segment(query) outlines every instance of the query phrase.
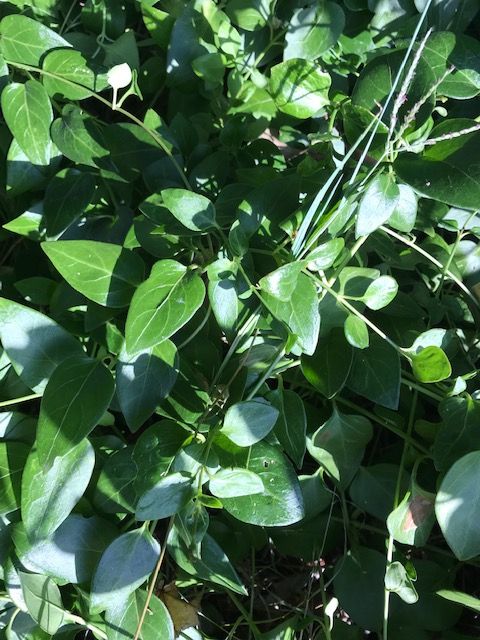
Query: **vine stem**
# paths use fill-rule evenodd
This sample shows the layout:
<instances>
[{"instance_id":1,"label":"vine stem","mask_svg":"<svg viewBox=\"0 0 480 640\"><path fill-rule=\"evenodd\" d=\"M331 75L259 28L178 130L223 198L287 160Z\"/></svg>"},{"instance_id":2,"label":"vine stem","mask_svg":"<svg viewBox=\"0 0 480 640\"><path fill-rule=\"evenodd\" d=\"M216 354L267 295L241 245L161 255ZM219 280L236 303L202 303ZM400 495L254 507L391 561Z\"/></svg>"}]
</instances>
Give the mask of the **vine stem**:
<instances>
[{"instance_id":1,"label":"vine stem","mask_svg":"<svg viewBox=\"0 0 480 640\"><path fill-rule=\"evenodd\" d=\"M30 71L48 77L56 79L71 86L83 88L90 93L90 97L94 98L112 110L123 115L142 128L168 156L178 172L186 188L191 191L191 186L183 170L168 147L160 136L137 117L125 109L116 105L94 91L89 87L70 80L60 75L34 66L5 59L5 63L12 67L26 71Z\"/></svg>"},{"instance_id":2,"label":"vine stem","mask_svg":"<svg viewBox=\"0 0 480 640\"><path fill-rule=\"evenodd\" d=\"M18 403L26 402L35 399L42 397L42 394L36 393L17 398L0 402L0 407L4 407L14 405Z\"/></svg>"},{"instance_id":3,"label":"vine stem","mask_svg":"<svg viewBox=\"0 0 480 640\"><path fill-rule=\"evenodd\" d=\"M168 537L173 525L175 516L172 516L169 521L167 528L163 545L151 579L145 603L137 626L133 640L139 640L142 628L154 591L157 579L165 556Z\"/></svg>"},{"instance_id":4,"label":"vine stem","mask_svg":"<svg viewBox=\"0 0 480 640\"><path fill-rule=\"evenodd\" d=\"M395 490L393 506L393 510L396 509L399 503L403 472L407 453L408 452L409 442L405 439L398 472ZM384 601L383 624L383 629L382 640L388 640L388 626L390 599L390 591L384 586ZM407 430L407 434L410 439L413 429L414 421L418 396L417 390L414 390ZM392 563L394 550L394 536L390 533L388 540L386 563L386 572Z\"/></svg>"}]
</instances>

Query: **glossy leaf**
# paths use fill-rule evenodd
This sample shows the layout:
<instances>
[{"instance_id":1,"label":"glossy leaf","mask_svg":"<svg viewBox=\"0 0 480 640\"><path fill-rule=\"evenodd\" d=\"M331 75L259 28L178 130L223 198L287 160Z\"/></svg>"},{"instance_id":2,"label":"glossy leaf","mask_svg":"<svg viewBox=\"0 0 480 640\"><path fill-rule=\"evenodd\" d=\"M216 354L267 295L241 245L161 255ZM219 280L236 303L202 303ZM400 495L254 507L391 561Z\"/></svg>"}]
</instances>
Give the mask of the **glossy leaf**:
<instances>
[{"instance_id":1,"label":"glossy leaf","mask_svg":"<svg viewBox=\"0 0 480 640\"><path fill-rule=\"evenodd\" d=\"M305 409L302 399L298 394L290 390L278 389L269 393L268 398L272 404L278 411L278 416L273 431L285 451L299 469L302 467L303 460L306 448L306 437L307 421Z\"/></svg>"},{"instance_id":2,"label":"glossy leaf","mask_svg":"<svg viewBox=\"0 0 480 640\"><path fill-rule=\"evenodd\" d=\"M357 238L371 233L377 229L387 221L396 209L400 198L400 193L399 188L389 175L385 174L379 174L370 183L365 192L360 202L357 215L355 231Z\"/></svg>"},{"instance_id":3,"label":"glossy leaf","mask_svg":"<svg viewBox=\"0 0 480 640\"><path fill-rule=\"evenodd\" d=\"M145 604L146 598L146 591L137 591L128 596L121 607L115 607L106 611L105 616L107 635L108 640L129 640L134 638L136 633ZM148 610L149 614L144 621L139 638L143 640L153 640L160 637L166 640L175 640L175 634L173 624L169 613L165 605L157 596L153 595L150 601Z\"/></svg>"},{"instance_id":4,"label":"glossy leaf","mask_svg":"<svg viewBox=\"0 0 480 640\"><path fill-rule=\"evenodd\" d=\"M318 66L303 59L296 58L280 63L272 68L269 88L272 96L279 110L291 116L301 119L305 119L313 116L329 102L328 93L331 83L331 79L328 73L320 70Z\"/></svg>"},{"instance_id":5,"label":"glossy leaf","mask_svg":"<svg viewBox=\"0 0 480 640\"><path fill-rule=\"evenodd\" d=\"M31 574L20 572L22 590L29 613L44 631L51 635L55 634L63 622L64 618L64 612L59 588L50 577L35 574Z\"/></svg>"},{"instance_id":6,"label":"glossy leaf","mask_svg":"<svg viewBox=\"0 0 480 640\"><path fill-rule=\"evenodd\" d=\"M178 359L176 347L171 341L166 340L156 346L145 350L130 357L124 349L120 354L116 369L116 381L118 400L128 425L132 432L136 432L152 414L163 399L167 397L176 381L178 373Z\"/></svg>"},{"instance_id":7,"label":"glossy leaf","mask_svg":"<svg viewBox=\"0 0 480 640\"><path fill-rule=\"evenodd\" d=\"M17 373L31 389L37 392L43 391L46 386L48 380L58 365L69 357L83 354L83 350L80 344L72 335L50 318L30 308L0 297L0 337L3 347L7 353Z\"/></svg>"},{"instance_id":8,"label":"glossy leaf","mask_svg":"<svg viewBox=\"0 0 480 640\"><path fill-rule=\"evenodd\" d=\"M72 169L66 169L59 172L49 183L46 190L43 208L47 236L51 238L61 235L75 220L79 218L91 201L95 190L95 180L92 174Z\"/></svg>"},{"instance_id":9,"label":"glossy leaf","mask_svg":"<svg viewBox=\"0 0 480 640\"><path fill-rule=\"evenodd\" d=\"M265 488L261 479L257 474L245 469L233 469L221 469L209 480L209 489L213 495L219 498L227 498L262 493Z\"/></svg>"},{"instance_id":10,"label":"glossy leaf","mask_svg":"<svg viewBox=\"0 0 480 640\"><path fill-rule=\"evenodd\" d=\"M236 404L230 407L226 413L222 429L222 433L238 446L247 447L263 439L273 428L279 414L278 410L269 403L257 399L253 399Z\"/></svg>"},{"instance_id":11,"label":"glossy leaf","mask_svg":"<svg viewBox=\"0 0 480 640\"><path fill-rule=\"evenodd\" d=\"M51 49L62 47L70 47L69 43L55 32L37 21L23 15L8 15L3 18L0 23L0 50L6 59L16 62L35 66L39 66L41 60L45 53Z\"/></svg>"},{"instance_id":12,"label":"glossy leaf","mask_svg":"<svg viewBox=\"0 0 480 640\"><path fill-rule=\"evenodd\" d=\"M95 456L93 448L88 441L84 440L66 455L57 458L50 469L45 469L39 460L35 450L31 451L26 463L22 478L21 509L22 519L30 541L45 539L52 535L66 519L81 498L90 480L94 468Z\"/></svg>"},{"instance_id":13,"label":"glossy leaf","mask_svg":"<svg viewBox=\"0 0 480 640\"><path fill-rule=\"evenodd\" d=\"M373 433L372 426L369 420L359 415L342 414L335 408L332 416L321 426L315 432L307 442L307 447L310 454L318 463L324 467L333 478L343 486L347 486L357 471L362 461L366 446L372 437Z\"/></svg>"},{"instance_id":14,"label":"glossy leaf","mask_svg":"<svg viewBox=\"0 0 480 640\"><path fill-rule=\"evenodd\" d=\"M50 468L57 457L64 456L80 444L99 422L109 405L114 393L114 382L110 371L99 361L85 357L79 358L68 358L57 367L47 385L41 403L36 442L37 446L36 454L40 463Z\"/></svg>"},{"instance_id":15,"label":"glossy leaf","mask_svg":"<svg viewBox=\"0 0 480 640\"><path fill-rule=\"evenodd\" d=\"M133 297L127 317L126 330L126 348L129 354L136 354L145 349L156 346L171 336L187 322L202 304L205 293L204 284L198 275L188 271L186 267L173 260L163 260L155 263L149 278L139 286Z\"/></svg>"},{"instance_id":16,"label":"glossy leaf","mask_svg":"<svg viewBox=\"0 0 480 640\"><path fill-rule=\"evenodd\" d=\"M480 418L480 403L466 394L466 397L448 398L439 405L439 410L442 421L436 430L433 452L435 465L440 471L444 471L462 456L474 450L480 450L480 439L477 426Z\"/></svg>"},{"instance_id":17,"label":"glossy leaf","mask_svg":"<svg viewBox=\"0 0 480 640\"><path fill-rule=\"evenodd\" d=\"M322 0L322 2L303 8L296 9L289 24L285 38L286 46L284 53L284 59L301 58L308 60L314 60L336 43L345 26L345 16L339 4L328 0Z\"/></svg>"},{"instance_id":18,"label":"glossy leaf","mask_svg":"<svg viewBox=\"0 0 480 640\"><path fill-rule=\"evenodd\" d=\"M216 226L215 213L214 205L204 196L182 189L165 189L161 194L165 205L172 215L184 225L188 229L199 232L205 231Z\"/></svg>"},{"instance_id":19,"label":"glossy leaf","mask_svg":"<svg viewBox=\"0 0 480 640\"><path fill-rule=\"evenodd\" d=\"M80 51L70 49L56 49L47 54L43 61L43 69L56 77L45 75L43 82L48 92L52 97L58 94L65 98L71 100L80 100L91 97L93 92L99 92L107 86L105 78L96 74Z\"/></svg>"},{"instance_id":20,"label":"glossy leaf","mask_svg":"<svg viewBox=\"0 0 480 640\"><path fill-rule=\"evenodd\" d=\"M137 520L157 520L171 516L177 513L187 502L192 497L194 492L192 482L192 477L181 473L172 473L159 480L153 487L140 496L137 504L136 513Z\"/></svg>"},{"instance_id":21,"label":"glossy leaf","mask_svg":"<svg viewBox=\"0 0 480 640\"><path fill-rule=\"evenodd\" d=\"M455 462L443 479L436 497L435 510L439 525L446 540L456 557L460 560L467 560L476 556L480 553L480 532L478 527L480 496L480 452L476 451L467 454Z\"/></svg>"},{"instance_id":22,"label":"glossy leaf","mask_svg":"<svg viewBox=\"0 0 480 640\"><path fill-rule=\"evenodd\" d=\"M117 245L87 240L67 240L41 244L43 249L55 267L68 282L74 288L91 300L105 306L114 307L123 307L128 305L136 286L140 284L144 271L143 261L136 254Z\"/></svg>"},{"instance_id":23,"label":"glossy leaf","mask_svg":"<svg viewBox=\"0 0 480 640\"><path fill-rule=\"evenodd\" d=\"M351 314L345 319L344 326L344 335L349 344L355 348L360 349L366 349L369 345L369 335L368 328L364 320L358 316Z\"/></svg>"},{"instance_id":24,"label":"glossy leaf","mask_svg":"<svg viewBox=\"0 0 480 640\"><path fill-rule=\"evenodd\" d=\"M422 349L412 356L412 369L415 376L420 382L429 383L438 382L450 377L452 370L451 365L444 351L438 347L432 345Z\"/></svg>"},{"instance_id":25,"label":"glossy leaf","mask_svg":"<svg viewBox=\"0 0 480 640\"><path fill-rule=\"evenodd\" d=\"M20 492L22 473L28 453L28 447L22 443L14 442L0 442L0 513L3 515L14 511L19 508L20 498Z\"/></svg>"},{"instance_id":26,"label":"glossy leaf","mask_svg":"<svg viewBox=\"0 0 480 640\"><path fill-rule=\"evenodd\" d=\"M47 93L42 84L35 80L28 80L25 84L13 83L9 85L2 91L1 98L2 111L6 122L21 149L32 163L39 165L48 165L50 161L51 151L50 126L53 119L52 107Z\"/></svg>"},{"instance_id":27,"label":"glossy leaf","mask_svg":"<svg viewBox=\"0 0 480 640\"><path fill-rule=\"evenodd\" d=\"M148 531L141 529L136 529L123 534L113 541L104 552L97 567L92 581L90 606L91 612L99 612L106 609L110 611L121 610L124 606L125 599L139 587L147 578L153 570L160 552L159 544L152 537Z\"/></svg>"},{"instance_id":28,"label":"glossy leaf","mask_svg":"<svg viewBox=\"0 0 480 640\"><path fill-rule=\"evenodd\" d=\"M302 356L302 361L301 365L302 371L308 381L326 397L331 398L341 391L348 377L352 363L353 355L353 351L347 343L339 330L333 330L326 339L320 339L319 343L315 352L312 356Z\"/></svg>"},{"instance_id":29,"label":"glossy leaf","mask_svg":"<svg viewBox=\"0 0 480 640\"><path fill-rule=\"evenodd\" d=\"M363 301L370 309L377 310L384 308L394 299L398 291L398 283L390 276L382 276L371 283L363 296Z\"/></svg>"}]
</instances>

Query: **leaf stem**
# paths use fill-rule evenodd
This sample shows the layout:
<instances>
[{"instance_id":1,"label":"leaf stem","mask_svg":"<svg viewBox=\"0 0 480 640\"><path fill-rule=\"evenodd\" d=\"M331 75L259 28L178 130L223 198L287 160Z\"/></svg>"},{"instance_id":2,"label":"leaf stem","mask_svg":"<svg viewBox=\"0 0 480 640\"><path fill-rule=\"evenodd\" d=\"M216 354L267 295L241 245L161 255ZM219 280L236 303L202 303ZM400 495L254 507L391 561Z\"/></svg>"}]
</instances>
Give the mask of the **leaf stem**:
<instances>
[{"instance_id":1,"label":"leaf stem","mask_svg":"<svg viewBox=\"0 0 480 640\"><path fill-rule=\"evenodd\" d=\"M25 402L42 397L42 394L38 393L33 393L35 394L32 394L21 397L14 399L3 401L0 402L0 407L4 407L14 405L20 403Z\"/></svg>"}]
</instances>

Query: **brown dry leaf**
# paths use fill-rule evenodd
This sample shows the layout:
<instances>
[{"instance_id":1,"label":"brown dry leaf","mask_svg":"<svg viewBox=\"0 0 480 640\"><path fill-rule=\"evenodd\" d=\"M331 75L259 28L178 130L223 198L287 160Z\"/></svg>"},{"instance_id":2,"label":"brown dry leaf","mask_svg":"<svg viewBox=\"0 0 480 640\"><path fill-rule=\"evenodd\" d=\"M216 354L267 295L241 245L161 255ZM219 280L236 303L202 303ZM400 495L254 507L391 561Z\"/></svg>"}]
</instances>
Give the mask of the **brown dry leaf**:
<instances>
[{"instance_id":1,"label":"brown dry leaf","mask_svg":"<svg viewBox=\"0 0 480 640\"><path fill-rule=\"evenodd\" d=\"M181 631L190 627L199 625L198 613L200 606L200 600L196 598L192 603L186 601L180 594L174 582L164 586L159 595L166 606L169 612L173 622L176 634L180 633Z\"/></svg>"}]
</instances>

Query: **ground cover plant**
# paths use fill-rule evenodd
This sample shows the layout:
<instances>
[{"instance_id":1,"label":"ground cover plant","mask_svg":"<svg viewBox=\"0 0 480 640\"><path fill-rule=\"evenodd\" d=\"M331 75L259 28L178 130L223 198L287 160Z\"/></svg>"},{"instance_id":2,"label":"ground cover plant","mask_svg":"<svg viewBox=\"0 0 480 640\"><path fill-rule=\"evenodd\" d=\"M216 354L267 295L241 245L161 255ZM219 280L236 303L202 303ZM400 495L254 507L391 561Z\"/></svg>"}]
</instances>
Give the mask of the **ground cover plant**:
<instances>
[{"instance_id":1,"label":"ground cover plant","mask_svg":"<svg viewBox=\"0 0 480 640\"><path fill-rule=\"evenodd\" d=\"M480 14L477 0L189 0L85 0L15 0L0 3L1 174L0 331L0 634L8 640L87 637L103 640L205 639L304 640L466 640L480 633L480 405L478 382L480 183Z\"/></svg>"}]
</instances>

